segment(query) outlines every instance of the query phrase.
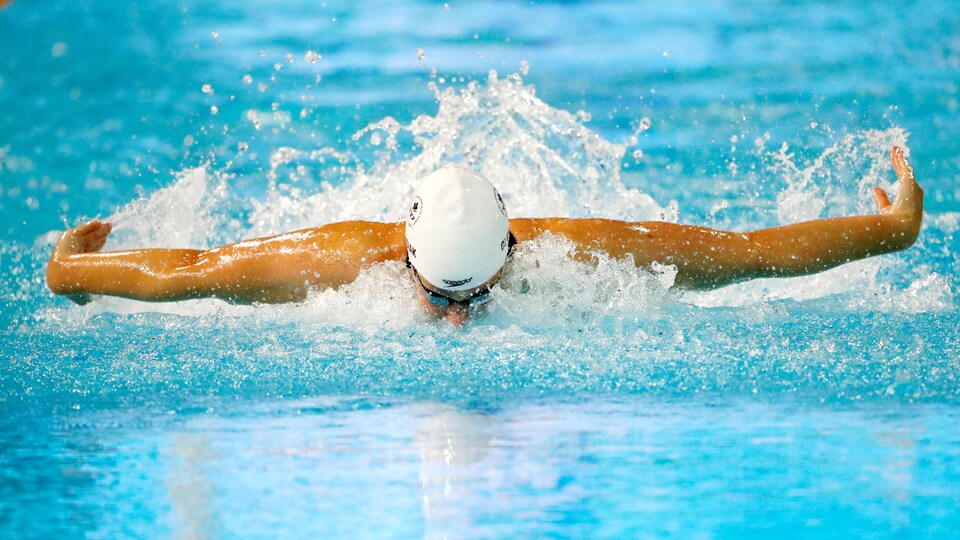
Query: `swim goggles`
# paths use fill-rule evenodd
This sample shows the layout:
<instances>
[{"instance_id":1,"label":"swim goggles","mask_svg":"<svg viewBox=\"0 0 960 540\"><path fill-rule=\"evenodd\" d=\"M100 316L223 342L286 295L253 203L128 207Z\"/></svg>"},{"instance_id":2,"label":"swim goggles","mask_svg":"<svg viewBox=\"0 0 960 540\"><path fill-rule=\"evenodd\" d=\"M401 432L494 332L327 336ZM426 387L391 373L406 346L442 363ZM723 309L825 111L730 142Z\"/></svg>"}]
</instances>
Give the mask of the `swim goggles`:
<instances>
[{"instance_id":1,"label":"swim goggles","mask_svg":"<svg viewBox=\"0 0 960 540\"><path fill-rule=\"evenodd\" d=\"M486 303L490 300L490 286L486 286L480 289L467 298L462 300L455 300L437 292L429 289L425 286L415 267L408 263L409 268L412 270L420 287L427 295L427 299L433 306L440 307L445 307L452 304L457 305L468 306L472 304L479 305Z\"/></svg>"}]
</instances>

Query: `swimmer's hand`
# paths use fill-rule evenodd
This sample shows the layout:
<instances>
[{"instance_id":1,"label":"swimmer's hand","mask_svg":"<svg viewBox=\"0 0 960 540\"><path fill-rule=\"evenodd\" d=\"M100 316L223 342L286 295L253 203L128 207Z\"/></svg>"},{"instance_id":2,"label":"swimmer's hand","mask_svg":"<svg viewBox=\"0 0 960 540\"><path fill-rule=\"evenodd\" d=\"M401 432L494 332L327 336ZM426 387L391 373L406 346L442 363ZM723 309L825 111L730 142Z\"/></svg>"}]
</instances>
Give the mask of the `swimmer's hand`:
<instances>
[{"instance_id":1,"label":"swimmer's hand","mask_svg":"<svg viewBox=\"0 0 960 540\"><path fill-rule=\"evenodd\" d=\"M48 273L47 277L48 285L53 291L60 289L55 268L61 263L66 261L73 255L98 252L103 248L109 235L113 229L109 222L98 220L93 220L86 223L70 229L63 234L54 249L48 267ZM64 295L76 304L83 305L89 302L91 298L89 294L82 293L74 294L68 293Z\"/></svg>"},{"instance_id":2,"label":"swimmer's hand","mask_svg":"<svg viewBox=\"0 0 960 540\"><path fill-rule=\"evenodd\" d=\"M899 186L897 194L893 203L891 203L887 194L881 187L874 187L874 197L880 214L899 218L905 227L905 232L909 237L909 244L913 243L918 235L922 219L923 207L923 192L916 180L912 169L908 163L900 147L893 147L891 153L891 161L899 181Z\"/></svg>"}]
</instances>

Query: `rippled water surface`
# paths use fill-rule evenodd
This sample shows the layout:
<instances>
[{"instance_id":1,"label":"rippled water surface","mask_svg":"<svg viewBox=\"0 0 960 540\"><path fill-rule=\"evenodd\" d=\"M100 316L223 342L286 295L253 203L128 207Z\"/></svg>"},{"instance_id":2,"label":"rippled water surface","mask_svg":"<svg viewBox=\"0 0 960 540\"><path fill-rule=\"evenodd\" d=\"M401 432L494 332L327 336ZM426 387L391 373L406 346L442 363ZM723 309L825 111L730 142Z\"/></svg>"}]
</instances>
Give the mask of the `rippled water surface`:
<instances>
[{"instance_id":1,"label":"rippled water surface","mask_svg":"<svg viewBox=\"0 0 960 540\"><path fill-rule=\"evenodd\" d=\"M947 537L960 527L960 340L958 302L960 16L952 3L733 3L297 2L34 2L14 1L0 9L0 236L0 360L0 537L662 537ZM887 154L891 145L905 146L927 196L923 231L912 249L798 279L756 281L705 293L675 293L669 268L650 273L610 259L574 263L565 239L551 236L522 246L489 304L462 330L428 318L416 307L416 289L401 264L370 267L355 284L288 306L232 306L213 300L163 305L104 298L79 308L51 295L42 284L47 256L62 227L100 216L116 225L108 249L141 246L205 247L345 219L397 220L420 176L447 162L467 164L495 181L513 216L588 216L693 223L741 231L822 217L871 212L873 185L897 190Z\"/></svg>"}]
</instances>

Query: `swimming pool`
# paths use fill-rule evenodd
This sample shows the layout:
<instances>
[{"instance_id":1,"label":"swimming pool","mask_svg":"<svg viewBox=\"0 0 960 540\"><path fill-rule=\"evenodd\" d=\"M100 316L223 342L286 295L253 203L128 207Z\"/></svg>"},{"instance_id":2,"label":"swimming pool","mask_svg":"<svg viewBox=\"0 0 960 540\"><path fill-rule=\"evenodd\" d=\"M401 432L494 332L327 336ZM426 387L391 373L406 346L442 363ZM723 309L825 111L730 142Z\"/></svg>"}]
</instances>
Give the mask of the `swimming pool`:
<instances>
[{"instance_id":1,"label":"swimming pool","mask_svg":"<svg viewBox=\"0 0 960 540\"><path fill-rule=\"evenodd\" d=\"M301 3L290 0L242 7L223 2L84 3L15 1L0 11L0 189L0 276L4 293L0 350L0 535L15 537L599 537L942 536L960 527L960 414L958 282L960 16L951 2L807 5L787 2L598 3L414 2ZM927 212L920 240L911 250L800 279L752 282L707 293L669 293L670 272L644 273L604 259L594 267L569 262L560 237L526 246L483 314L462 330L427 320L414 305L416 290L399 265L374 268L341 292L319 292L303 305L240 307L210 301L158 306L105 298L81 308L51 297L42 280L46 257L64 223L108 216L118 229L109 246L204 246L347 218L393 220L402 214L416 177L447 161L468 162L496 181L513 216L564 215L662 219L743 230L816 217L870 211L869 188L894 180L885 154L893 144L905 145L926 193Z\"/></svg>"}]
</instances>

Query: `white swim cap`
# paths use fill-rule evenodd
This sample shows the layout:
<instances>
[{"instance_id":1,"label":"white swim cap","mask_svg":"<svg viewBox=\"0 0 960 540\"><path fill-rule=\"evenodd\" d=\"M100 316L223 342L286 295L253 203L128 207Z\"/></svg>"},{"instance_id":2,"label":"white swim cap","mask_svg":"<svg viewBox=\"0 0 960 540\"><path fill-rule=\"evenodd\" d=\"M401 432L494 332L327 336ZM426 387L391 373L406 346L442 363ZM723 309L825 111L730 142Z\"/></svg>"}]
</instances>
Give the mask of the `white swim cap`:
<instances>
[{"instance_id":1,"label":"white swim cap","mask_svg":"<svg viewBox=\"0 0 960 540\"><path fill-rule=\"evenodd\" d=\"M418 187L411 205L405 228L406 242L409 260L420 276L439 288L451 291L467 290L483 284L495 275L503 266L508 252L509 230L507 213L502 199L493 185L479 174L458 166L447 166L425 177Z\"/></svg>"}]
</instances>

